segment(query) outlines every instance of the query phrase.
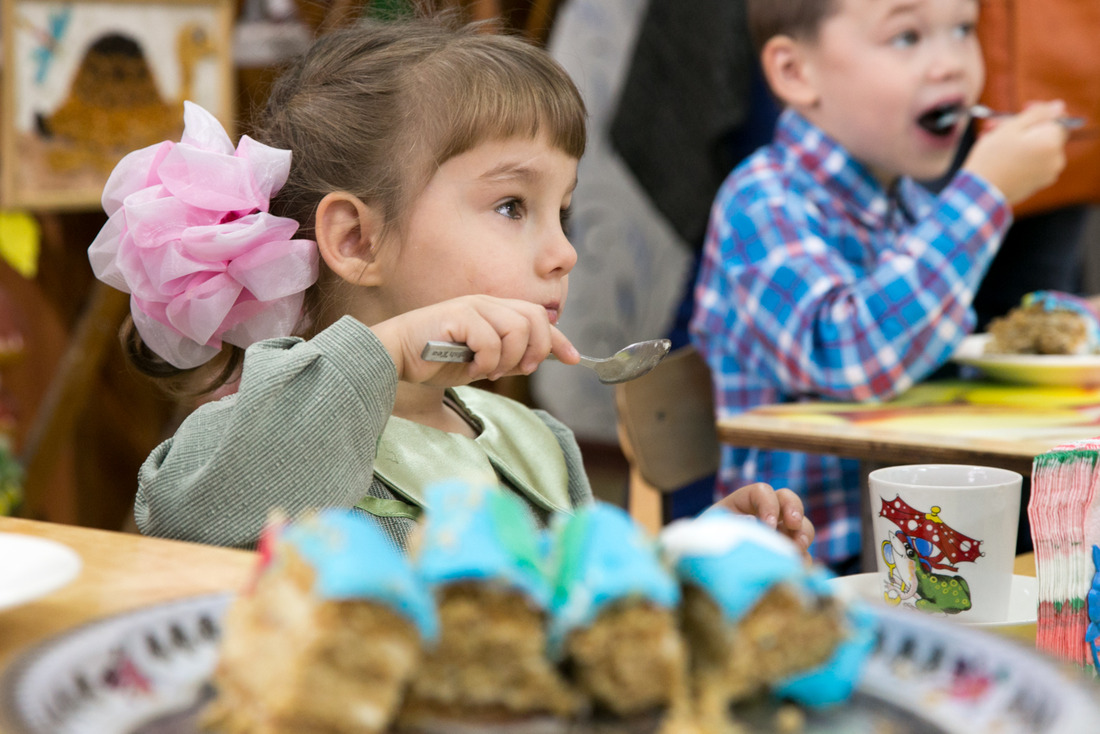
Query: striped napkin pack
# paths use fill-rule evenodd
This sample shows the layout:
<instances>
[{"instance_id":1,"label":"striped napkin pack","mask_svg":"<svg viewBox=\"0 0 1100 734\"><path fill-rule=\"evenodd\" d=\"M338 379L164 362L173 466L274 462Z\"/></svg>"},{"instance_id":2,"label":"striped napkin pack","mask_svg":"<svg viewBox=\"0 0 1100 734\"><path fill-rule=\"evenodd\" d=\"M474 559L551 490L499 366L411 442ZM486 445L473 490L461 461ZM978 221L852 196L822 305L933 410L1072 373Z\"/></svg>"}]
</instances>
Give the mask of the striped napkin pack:
<instances>
[{"instance_id":1,"label":"striped napkin pack","mask_svg":"<svg viewBox=\"0 0 1100 734\"><path fill-rule=\"evenodd\" d=\"M1073 664L1100 672L1100 437L1064 444L1036 457L1033 463L1028 511L1035 554L1039 589L1036 649Z\"/></svg>"}]
</instances>

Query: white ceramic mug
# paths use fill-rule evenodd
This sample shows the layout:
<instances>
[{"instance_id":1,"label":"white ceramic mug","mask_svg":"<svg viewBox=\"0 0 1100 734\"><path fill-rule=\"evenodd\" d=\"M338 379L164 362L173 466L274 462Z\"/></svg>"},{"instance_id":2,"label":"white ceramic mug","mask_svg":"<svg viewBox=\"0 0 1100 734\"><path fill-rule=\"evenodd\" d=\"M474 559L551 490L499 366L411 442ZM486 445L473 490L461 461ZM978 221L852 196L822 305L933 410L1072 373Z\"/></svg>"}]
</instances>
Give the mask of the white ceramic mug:
<instances>
[{"instance_id":1,"label":"white ceramic mug","mask_svg":"<svg viewBox=\"0 0 1100 734\"><path fill-rule=\"evenodd\" d=\"M998 468L965 465L931 464L887 467L869 473L872 524L877 564L884 599L889 603L952 616L964 622L1003 622L1008 612L1013 575L1022 481L1020 473Z\"/></svg>"}]
</instances>

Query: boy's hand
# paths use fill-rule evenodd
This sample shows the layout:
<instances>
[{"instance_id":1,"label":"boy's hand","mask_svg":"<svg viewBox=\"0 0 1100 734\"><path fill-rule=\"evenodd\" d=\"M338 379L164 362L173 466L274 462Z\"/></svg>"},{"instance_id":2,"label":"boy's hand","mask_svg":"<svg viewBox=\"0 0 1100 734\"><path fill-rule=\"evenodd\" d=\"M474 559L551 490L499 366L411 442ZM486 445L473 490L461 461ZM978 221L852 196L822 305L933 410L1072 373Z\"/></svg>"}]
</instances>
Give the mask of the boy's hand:
<instances>
[{"instance_id":1,"label":"boy's hand","mask_svg":"<svg viewBox=\"0 0 1100 734\"><path fill-rule=\"evenodd\" d=\"M483 379L494 380L507 375L530 374L552 352L564 364L577 364L580 355L568 339L551 323L543 306L520 300L477 295L457 298L410 311L372 326L373 331L390 353L397 370L399 380L444 387L464 384ZM475 352L473 361L468 363L445 363L424 361L420 355L428 340L440 340L464 343Z\"/></svg>"},{"instance_id":2,"label":"boy's hand","mask_svg":"<svg viewBox=\"0 0 1100 734\"><path fill-rule=\"evenodd\" d=\"M804 513L803 503L796 493L788 489L773 490L770 485L763 483L756 483L739 488L719 501L712 507L723 507L736 513L754 516L793 540L808 557L807 550L815 535L815 529Z\"/></svg>"},{"instance_id":3,"label":"boy's hand","mask_svg":"<svg viewBox=\"0 0 1100 734\"><path fill-rule=\"evenodd\" d=\"M1066 164L1065 146L1068 135L1067 128L1056 120L1065 113L1065 104L1059 101L1032 104L1019 114L987 123L989 129L979 136L962 167L983 178L1002 192L1010 204L1015 204L1054 182Z\"/></svg>"}]
</instances>

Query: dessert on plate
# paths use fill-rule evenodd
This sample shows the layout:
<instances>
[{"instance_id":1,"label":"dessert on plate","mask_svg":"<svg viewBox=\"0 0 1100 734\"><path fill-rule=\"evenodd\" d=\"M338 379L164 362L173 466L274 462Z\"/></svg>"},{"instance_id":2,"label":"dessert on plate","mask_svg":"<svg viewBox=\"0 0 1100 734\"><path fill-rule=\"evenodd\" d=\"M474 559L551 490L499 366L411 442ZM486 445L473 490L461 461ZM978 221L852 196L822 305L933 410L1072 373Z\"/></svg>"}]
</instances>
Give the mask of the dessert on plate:
<instances>
[{"instance_id":1,"label":"dessert on plate","mask_svg":"<svg viewBox=\"0 0 1100 734\"><path fill-rule=\"evenodd\" d=\"M327 510L292 524L274 526L265 536L255 581L231 602L213 683L217 694L205 717L212 731L234 733L473 732L640 731L682 734L727 730L733 703L774 695L808 706L840 705L852 694L872 646L872 625L832 596L825 571L806 565L794 543L754 519L719 510L673 524L653 540L622 509L597 502L558 517L543 531L513 494L494 488L453 480L428 489L426 508L407 555L397 552L371 520L353 511Z\"/></svg>"},{"instance_id":2,"label":"dessert on plate","mask_svg":"<svg viewBox=\"0 0 1100 734\"><path fill-rule=\"evenodd\" d=\"M408 728L448 731L460 726L517 723L547 715L569 716L577 710L580 700L546 653L550 594L538 529L517 496L488 486L455 481L432 486L426 492L427 509L409 549L416 573L435 599L440 623L439 641L425 650L422 662L411 682L398 718Z\"/></svg>"},{"instance_id":3,"label":"dessert on plate","mask_svg":"<svg viewBox=\"0 0 1100 734\"><path fill-rule=\"evenodd\" d=\"M687 656L679 626L680 588L652 539L621 508L598 502L557 523L550 572L554 589L551 605L550 638L552 656L563 661L589 706L624 718L682 705L687 701Z\"/></svg>"},{"instance_id":4,"label":"dessert on plate","mask_svg":"<svg viewBox=\"0 0 1100 734\"><path fill-rule=\"evenodd\" d=\"M424 642L434 640L438 633L437 613L425 586L414 576L411 566L371 520L339 510L326 510L292 525L270 523L261 542L261 561L253 584L237 596L224 619L219 661L212 680L218 695L204 715L205 727L229 734L305 734L309 732L381 732L387 730L402 700L408 681L419 668Z\"/></svg>"},{"instance_id":5,"label":"dessert on plate","mask_svg":"<svg viewBox=\"0 0 1100 734\"><path fill-rule=\"evenodd\" d=\"M1036 291L1025 295L1019 305L1004 316L992 320L987 328L990 338L985 348L985 354L1079 355L1100 353L1100 315L1088 301L1071 294L1054 291Z\"/></svg>"},{"instance_id":6,"label":"dessert on plate","mask_svg":"<svg viewBox=\"0 0 1100 734\"><path fill-rule=\"evenodd\" d=\"M833 595L824 572L806 566L794 544L753 518L713 509L696 519L673 522L661 533L661 542L682 584L681 625L689 650L694 715L705 731L722 731L731 704L771 692L812 707L841 703L853 693L862 660L868 655L873 643L868 625L860 623L859 611L846 609Z\"/></svg>"}]
</instances>

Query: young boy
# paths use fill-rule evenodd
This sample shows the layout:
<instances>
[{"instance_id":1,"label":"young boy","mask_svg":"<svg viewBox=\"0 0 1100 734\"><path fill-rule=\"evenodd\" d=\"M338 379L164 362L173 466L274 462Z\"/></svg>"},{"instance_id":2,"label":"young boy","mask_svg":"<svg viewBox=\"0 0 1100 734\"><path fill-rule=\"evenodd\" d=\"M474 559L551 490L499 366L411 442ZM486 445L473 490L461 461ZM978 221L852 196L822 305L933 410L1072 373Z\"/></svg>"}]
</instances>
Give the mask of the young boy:
<instances>
[{"instance_id":1,"label":"young boy","mask_svg":"<svg viewBox=\"0 0 1100 734\"><path fill-rule=\"evenodd\" d=\"M1065 128L1056 121L1064 107L1059 101L1035 104L995 125L979 138L959 173L935 199L915 182L946 173L983 84L983 67L975 31L979 0L749 0L750 23L768 84L784 106L772 144L756 152L730 175L716 197L696 288L691 338L712 369L718 415L723 418L764 403L798 400L804 394L846 401L886 400L902 392L940 366L974 326L972 298L1012 219L1010 205L1054 181L1064 164ZM841 573L858 571L860 487L857 462L833 457L725 447L717 485L721 492L757 480L800 492L817 533L814 555Z\"/></svg>"}]
</instances>

